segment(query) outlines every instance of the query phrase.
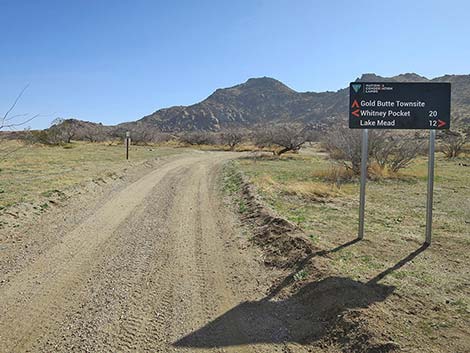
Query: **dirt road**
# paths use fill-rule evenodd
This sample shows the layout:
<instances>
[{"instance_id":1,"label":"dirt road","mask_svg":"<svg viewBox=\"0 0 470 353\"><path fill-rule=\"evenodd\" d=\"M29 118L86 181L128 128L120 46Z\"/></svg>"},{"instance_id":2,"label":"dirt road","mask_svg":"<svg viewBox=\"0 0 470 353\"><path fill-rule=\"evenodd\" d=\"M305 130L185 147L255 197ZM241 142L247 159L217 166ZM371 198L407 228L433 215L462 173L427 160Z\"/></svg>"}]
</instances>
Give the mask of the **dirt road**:
<instances>
[{"instance_id":1,"label":"dirt road","mask_svg":"<svg viewBox=\"0 0 470 353\"><path fill-rule=\"evenodd\" d=\"M216 181L222 162L235 156L229 153L207 153L186 154L170 158L124 186L52 211L37 223L24 228L16 241L2 244L0 253L0 352L183 352L195 350L217 352L272 352L303 351L297 344L294 350L286 345L259 341L253 327L259 327L275 341L282 341L283 327L274 317L256 325L260 313L233 309L243 302L258 300L264 296L269 283L269 275L263 265L258 250L249 245L239 229L237 217L222 204Z\"/></svg>"}]
</instances>

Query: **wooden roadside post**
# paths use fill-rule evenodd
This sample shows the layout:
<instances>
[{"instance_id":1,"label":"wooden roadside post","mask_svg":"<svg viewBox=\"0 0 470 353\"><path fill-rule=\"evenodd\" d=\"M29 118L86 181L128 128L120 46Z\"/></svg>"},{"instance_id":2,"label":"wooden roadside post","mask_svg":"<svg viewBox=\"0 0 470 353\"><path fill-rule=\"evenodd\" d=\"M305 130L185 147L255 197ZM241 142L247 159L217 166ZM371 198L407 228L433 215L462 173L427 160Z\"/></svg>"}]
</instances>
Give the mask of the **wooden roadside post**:
<instances>
[{"instance_id":1,"label":"wooden roadside post","mask_svg":"<svg viewBox=\"0 0 470 353\"><path fill-rule=\"evenodd\" d=\"M129 158L129 148L131 143L130 132L128 131L127 130L125 139L126 155L126 160L130 159Z\"/></svg>"}]
</instances>

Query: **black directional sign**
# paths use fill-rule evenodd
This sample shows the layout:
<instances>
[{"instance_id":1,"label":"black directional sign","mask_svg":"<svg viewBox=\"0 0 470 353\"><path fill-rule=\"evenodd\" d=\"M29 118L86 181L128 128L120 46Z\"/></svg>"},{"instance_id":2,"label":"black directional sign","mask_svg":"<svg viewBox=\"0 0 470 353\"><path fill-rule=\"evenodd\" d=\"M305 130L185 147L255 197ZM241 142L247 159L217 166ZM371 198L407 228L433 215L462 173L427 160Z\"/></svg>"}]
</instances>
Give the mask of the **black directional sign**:
<instances>
[{"instance_id":1,"label":"black directional sign","mask_svg":"<svg viewBox=\"0 0 470 353\"><path fill-rule=\"evenodd\" d=\"M366 82L350 82L349 123L349 128L392 129L450 129L450 102L451 90L450 83L418 83Z\"/></svg>"}]
</instances>

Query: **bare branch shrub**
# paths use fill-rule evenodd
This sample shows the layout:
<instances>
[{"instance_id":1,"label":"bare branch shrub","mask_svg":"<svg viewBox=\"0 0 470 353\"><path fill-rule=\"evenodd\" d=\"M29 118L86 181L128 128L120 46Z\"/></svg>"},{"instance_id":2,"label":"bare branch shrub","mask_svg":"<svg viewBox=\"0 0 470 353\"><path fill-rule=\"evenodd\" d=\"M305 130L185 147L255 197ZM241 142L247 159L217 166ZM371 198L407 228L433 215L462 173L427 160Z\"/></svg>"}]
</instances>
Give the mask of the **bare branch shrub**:
<instances>
[{"instance_id":1,"label":"bare branch shrub","mask_svg":"<svg viewBox=\"0 0 470 353\"><path fill-rule=\"evenodd\" d=\"M21 91L17 96L11 105L3 116L0 116L0 131L7 129L13 129L17 127L22 126L26 124L39 116L38 114L32 116L29 114L18 114L12 115L13 111L23 95L26 90L29 86L28 83Z\"/></svg>"},{"instance_id":2,"label":"bare branch shrub","mask_svg":"<svg viewBox=\"0 0 470 353\"><path fill-rule=\"evenodd\" d=\"M371 131L369 135L369 144L368 155L372 161L375 161L378 167L382 170L387 169L395 173L401 169L406 167L419 155L423 148L423 143L417 139L409 135L404 135L392 136L388 131ZM360 175L361 155L361 148L362 142L359 130L352 130L344 127L340 127L329 132L326 136L324 143L325 149L330 153L330 157L340 162L347 168L351 169L355 175Z\"/></svg>"},{"instance_id":3,"label":"bare branch shrub","mask_svg":"<svg viewBox=\"0 0 470 353\"><path fill-rule=\"evenodd\" d=\"M91 126L85 126L87 127L82 127L77 133L76 139L88 141L93 143L95 142L99 142L106 141L107 139L106 133L104 132L99 128L98 128Z\"/></svg>"},{"instance_id":4,"label":"bare branch shrub","mask_svg":"<svg viewBox=\"0 0 470 353\"><path fill-rule=\"evenodd\" d=\"M179 138L181 142L191 145L212 145L217 143L217 140L214 134L206 131L194 131L192 132L187 132L182 134Z\"/></svg>"},{"instance_id":5,"label":"bare branch shrub","mask_svg":"<svg viewBox=\"0 0 470 353\"><path fill-rule=\"evenodd\" d=\"M158 132L154 134L153 141L155 143L164 143L175 139L175 136L169 133L159 132Z\"/></svg>"},{"instance_id":6,"label":"bare branch shrub","mask_svg":"<svg viewBox=\"0 0 470 353\"><path fill-rule=\"evenodd\" d=\"M66 143L70 143L73 138L77 135L77 128L74 119L67 119L57 118L51 123L51 127L49 129L50 139L52 144Z\"/></svg>"},{"instance_id":7,"label":"bare branch shrub","mask_svg":"<svg viewBox=\"0 0 470 353\"><path fill-rule=\"evenodd\" d=\"M59 145L63 143L64 141L63 136L58 129L47 129L45 130L39 130L31 131L30 138L30 142L32 143L36 143L48 145Z\"/></svg>"},{"instance_id":8,"label":"bare branch shrub","mask_svg":"<svg viewBox=\"0 0 470 353\"><path fill-rule=\"evenodd\" d=\"M153 126L147 125L139 125L132 128L130 131L132 141L136 144L144 145L164 142L169 141L173 137L169 134L163 133Z\"/></svg>"},{"instance_id":9,"label":"bare branch shrub","mask_svg":"<svg viewBox=\"0 0 470 353\"><path fill-rule=\"evenodd\" d=\"M17 96L11 105L7 110L3 116L0 116L0 134L8 134L2 130L8 129L15 130L20 126L22 126L26 124L39 116L39 114L34 115L26 114L12 114L15 108L29 85L26 85ZM8 138L12 138L21 139L22 142L19 146L11 148L10 146L0 148L0 161L5 159L12 154L28 145L30 136L29 127L23 131L13 131L7 135L3 135L1 139Z\"/></svg>"},{"instance_id":10,"label":"bare branch shrub","mask_svg":"<svg viewBox=\"0 0 470 353\"><path fill-rule=\"evenodd\" d=\"M262 148L275 146L282 148L278 150L273 150L273 153L279 156L289 151L297 151L309 140L311 127L300 124L288 123L290 124L285 123L267 127L258 127L253 134L253 138L255 145Z\"/></svg>"},{"instance_id":11,"label":"bare branch shrub","mask_svg":"<svg viewBox=\"0 0 470 353\"><path fill-rule=\"evenodd\" d=\"M359 130L351 130L345 127L338 127L329 131L325 136L323 143L325 150L329 153L331 158L342 163L344 167L351 170L356 175L360 175L361 155L361 138Z\"/></svg>"},{"instance_id":12,"label":"bare branch shrub","mask_svg":"<svg viewBox=\"0 0 470 353\"><path fill-rule=\"evenodd\" d=\"M234 150L237 145L238 145L242 142L244 138L244 134L241 130L235 129L230 129L224 131L220 133L220 140L222 144L227 145L229 146L231 150Z\"/></svg>"},{"instance_id":13,"label":"bare branch shrub","mask_svg":"<svg viewBox=\"0 0 470 353\"><path fill-rule=\"evenodd\" d=\"M442 151L445 155L449 159L458 157L463 151L465 144L470 141L470 135L469 131L457 130L458 131L443 130L441 136L441 146Z\"/></svg>"},{"instance_id":14,"label":"bare branch shrub","mask_svg":"<svg viewBox=\"0 0 470 353\"><path fill-rule=\"evenodd\" d=\"M398 139L394 145L393 152L390 157L388 161L387 165L390 170L395 173L401 169L407 167L421 152L423 148L423 144L420 142L410 138L404 137Z\"/></svg>"},{"instance_id":15,"label":"bare branch shrub","mask_svg":"<svg viewBox=\"0 0 470 353\"><path fill-rule=\"evenodd\" d=\"M393 136L388 136L386 131L380 130L373 130L369 132L369 152L370 156L374 159L380 169L384 170L389 162L389 161L392 156L395 146L395 140Z\"/></svg>"},{"instance_id":16,"label":"bare branch shrub","mask_svg":"<svg viewBox=\"0 0 470 353\"><path fill-rule=\"evenodd\" d=\"M383 170L386 168L395 173L401 169L406 167L423 151L423 144L419 139L414 136L409 134L393 135L386 131L379 131L377 130L370 134L369 149L369 153L378 166Z\"/></svg>"}]
</instances>

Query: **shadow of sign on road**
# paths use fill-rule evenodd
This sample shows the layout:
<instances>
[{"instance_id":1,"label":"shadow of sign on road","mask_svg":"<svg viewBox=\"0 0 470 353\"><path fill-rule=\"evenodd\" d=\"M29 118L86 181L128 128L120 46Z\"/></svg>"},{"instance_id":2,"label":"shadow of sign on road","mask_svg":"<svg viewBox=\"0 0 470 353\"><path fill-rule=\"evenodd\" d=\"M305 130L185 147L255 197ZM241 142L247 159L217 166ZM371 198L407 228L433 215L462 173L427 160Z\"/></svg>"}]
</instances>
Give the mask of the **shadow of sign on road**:
<instances>
[{"instance_id":1,"label":"shadow of sign on road","mask_svg":"<svg viewBox=\"0 0 470 353\"><path fill-rule=\"evenodd\" d=\"M293 342L302 344L313 343L324 337L338 325L342 324L338 318L350 309L366 308L375 303L383 301L394 292L395 287L379 284L380 280L413 259L420 253L425 250L427 246L422 246L392 266L365 283L353 280L349 278L332 276L318 281L306 284L290 297L282 300L275 300L273 292L279 292L277 287L263 299L257 301L243 302L223 314L196 331L192 332L172 344L177 347L209 348L245 345L258 343L275 344ZM287 284L285 280L280 283Z\"/></svg>"},{"instance_id":2,"label":"shadow of sign on road","mask_svg":"<svg viewBox=\"0 0 470 353\"><path fill-rule=\"evenodd\" d=\"M280 301L263 299L258 301L248 302L243 302L196 331L190 333L173 344L178 347L206 348L243 345L261 343L280 343L287 342L308 343L322 338L327 332L328 323L335 320L337 316L349 309L356 308L364 308L374 303L385 300L393 291L394 287L376 284L370 285L342 277L329 277L320 281L307 284L291 297Z\"/></svg>"}]
</instances>

